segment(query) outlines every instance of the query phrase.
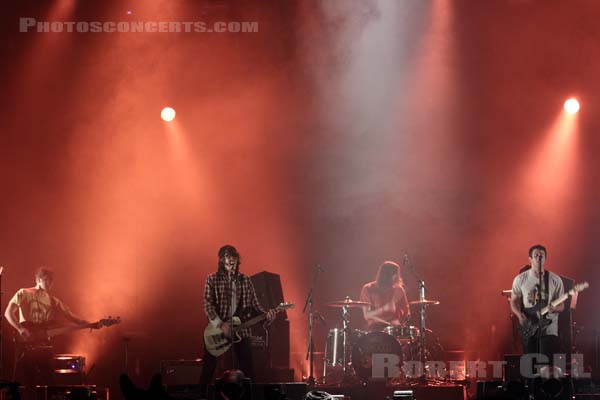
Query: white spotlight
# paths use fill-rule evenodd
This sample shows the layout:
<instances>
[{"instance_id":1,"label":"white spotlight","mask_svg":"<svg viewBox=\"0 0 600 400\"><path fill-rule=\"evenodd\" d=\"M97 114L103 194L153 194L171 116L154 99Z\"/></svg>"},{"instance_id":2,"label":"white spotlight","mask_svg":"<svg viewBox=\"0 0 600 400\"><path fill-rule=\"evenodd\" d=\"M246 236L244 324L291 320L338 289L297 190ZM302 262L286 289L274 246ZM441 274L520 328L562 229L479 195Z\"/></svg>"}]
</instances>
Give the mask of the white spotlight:
<instances>
[{"instance_id":1,"label":"white spotlight","mask_svg":"<svg viewBox=\"0 0 600 400\"><path fill-rule=\"evenodd\" d=\"M580 108L580 105L576 98L571 98L564 102L564 108L567 113L574 114L578 112Z\"/></svg>"},{"instance_id":2,"label":"white spotlight","mask_svg":"<svg viewBox=\"0 0 600 400\"><path fill-rule=\"evenodd\" d=\"M161 117L164 121L169 122L173 120L175 118L176 114L175 110L173 108L169 107L166 107L162 109L161 113Z\"/></svg>"}]
</instances>

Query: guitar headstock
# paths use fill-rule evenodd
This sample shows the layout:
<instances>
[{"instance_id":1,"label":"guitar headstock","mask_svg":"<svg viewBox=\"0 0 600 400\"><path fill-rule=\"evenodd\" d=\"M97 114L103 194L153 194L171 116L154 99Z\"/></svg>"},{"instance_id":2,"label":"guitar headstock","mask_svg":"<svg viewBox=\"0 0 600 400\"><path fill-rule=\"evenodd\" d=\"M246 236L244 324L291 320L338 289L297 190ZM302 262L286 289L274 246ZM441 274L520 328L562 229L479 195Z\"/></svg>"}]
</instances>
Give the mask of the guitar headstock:
<instances>
[{"instance_id":1,"label":"guitar headstock","mask_svg":"<svg viewBox=\"0 0 600 400\"><path fill-rule=\"evenodd\" d=\"M584 290L588 288L589 287L589 283L586 281L583 282L575 285L574 285L573 289L575 292L579 292Z\"/></svg>"},{"instance_id":2,"label":"guitar headstock","mask_svg":"<svg viewBox=\"0 0 600 400\"><path fill-rule=\"evenodd\" d=\"M295 304L286 302L285 303L281 302L276 308L276 312L280 312L286 310L286 309L290 309L295 307Z\"/></svg>"},{"instance_id":3,"label":"guitar headstock","mask_svg":"<svg viewBox=\"0 0 600 400\"><path fill-rule=\"evenodd\" d=\"M104 327L108 327L117 324L121 323L121 321L120 317L118 317L114 318L110 316L107 318L105 318L93 323L91 328L96 329L98 329Z\"/></svg>"}]
</instances>

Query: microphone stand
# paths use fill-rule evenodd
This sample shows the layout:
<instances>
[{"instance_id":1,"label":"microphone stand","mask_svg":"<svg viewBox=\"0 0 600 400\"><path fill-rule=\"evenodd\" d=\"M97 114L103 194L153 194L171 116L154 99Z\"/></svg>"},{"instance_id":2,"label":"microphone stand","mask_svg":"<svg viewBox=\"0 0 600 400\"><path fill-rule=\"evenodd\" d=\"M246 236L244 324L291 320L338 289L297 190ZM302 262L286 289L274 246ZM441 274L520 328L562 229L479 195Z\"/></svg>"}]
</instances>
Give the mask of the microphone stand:
<instances>
[{"instance_id":1,"label":"microphone stand","mask_svg":"<svg viewBox=\"0 0 600 400\"><path fill-rule=\"evenodd\" d=\"M539 286L538 299L538 319L542 317L541 313L542 303L542 299L543 285L542 287L544 271L542 269L542 257L538 255L538 267L539 271L538 282ZM542 346L542 328L540 325L538 332L537 348L538 354L541 354Z\"/></svg>"},{"instance_id":2,"label":"microphone stand","mask_svg":"<svg viewBox=\"0 0 600 400\"><path fill-rule=\"evenodd\" d=\"M308 307L309 312L308 315L308 347L306 356L306 360L309 360L309 374L307 378L307 382L308 386L315 386L315 379L313 375L314 371L314 358L313 335L314 312L313 309L313 297L314 289L316 285L319 272L323 272L323 270L318 264L314 270L311 286L309 290L305 304L303 308L303 315Z\"/></svg>"},{"instance_id":3,"label":"microphone stand","mask_svg":"<svg viewBox=\"0 0 600 400\"><path fill-rule=\"evenodd\" d=\"M538 324L541 322L540 317L541 317L542 297L542 287L543 275L541 266L542 256L537 256L538 262L538 287L539 289L537 294L536 309L537 307ZM542 327L538 325L537 340L537 345L536 343L537 351L537 355L541 354L542 340ZM530 389L529 390L530 396L535 396L536 390L536 381L535 376L531 381ZM532 264L531 269L533 270L534 266ZM539 375L541 376L541 372ZM524 343L525 346L525 340Z\"/></svg>"},{"instance_id":4,"label":"microphone stand","mask_svg":"<svg viewBox=\"0 0 600 400\"><path fill-rule=\"evenodd\" d=\"M230 275L230 289L231 293L230 302L230 339L232 344L231 347L231 369L234 370L236 369L235 362L236 357L235 356L235 351L233 331L233 323L234 313L233 306L236 295L234 291L234 286L237 275L234 271L234 273ZM236 289L237 292L237 286Z\"/></svg>"}]
</instances>

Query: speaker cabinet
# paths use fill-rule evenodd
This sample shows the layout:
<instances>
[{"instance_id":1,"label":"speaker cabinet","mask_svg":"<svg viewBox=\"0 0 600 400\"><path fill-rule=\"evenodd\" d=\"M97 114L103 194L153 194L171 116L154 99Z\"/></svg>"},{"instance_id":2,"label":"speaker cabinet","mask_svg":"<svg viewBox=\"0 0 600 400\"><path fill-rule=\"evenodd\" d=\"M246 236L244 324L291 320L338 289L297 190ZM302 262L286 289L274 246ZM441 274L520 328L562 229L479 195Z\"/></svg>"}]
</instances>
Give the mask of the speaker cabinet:
<instances>
[{"instance_id":1,"label":"speaker cabinet","mask_svg":"<svg viewBox=\"0 0 600 400\"><path fill-rule=\"evenodd\" d=\"M268 334L265 334L264 329L260 326L255 326L252 331L252 335L262 337L267 345L267 351L269 355L269 359L268 366L274 368L289 368L290 358L290 331L289 322L285 311L280 313L272 324L268 326ZM251 276L251 278L260 304L266 310L274 308L284 301L283 292L279 275L264 271ZM261 366L257 365L254 369L265 368L264 364Z\"/></svg>"},{"instance_id":2,"label":"speaker cabinet","mask_svg":"<svg viewBox=\"0 0 600 400\"><path fill-rule=\"evenodd\" d=\"M160 364L160 369L164 385L169 386L190 385L194 385L198 384L202 370L202 360L163 360Z\"/></svg>"}]
</instances>

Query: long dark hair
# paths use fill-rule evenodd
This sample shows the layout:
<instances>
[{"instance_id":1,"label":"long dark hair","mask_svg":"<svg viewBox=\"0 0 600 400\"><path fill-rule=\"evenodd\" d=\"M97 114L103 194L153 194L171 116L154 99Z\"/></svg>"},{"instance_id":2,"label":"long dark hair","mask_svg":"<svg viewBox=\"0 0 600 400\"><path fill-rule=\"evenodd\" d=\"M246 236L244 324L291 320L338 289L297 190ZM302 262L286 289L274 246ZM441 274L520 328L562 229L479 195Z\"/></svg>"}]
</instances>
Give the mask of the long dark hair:
<instances>
[{"instance_id":1,"label":"long dark hair","mask_svg":"<svg viewBox=\"0 0 600 400\"><path fill-rule=\"evenodd\" d=\"M219 256L218 265L218 274L226 274L226 271L223 260L226 254L237 258L238 261L234 273L235 275L239 275L238 274L239 267L241 263L241 258L239 253L235 247L227 244L221 247L218 252L218 258Z\"/></svg>"},{"instance_id":2,"label":"long dark hair","mask_svg":"<svg viewBox=\"0 0 600 400\"><path fill-rule=\"evenodd\" d=\"M375 280L378 287L382 289L392 288L392 287L396 286L403 287L403 281L400 274L400 267L397 263L390 261L384 261L379 267ZM396 276L394 280L394 275Z\"/></svg>"}]
</instances>

